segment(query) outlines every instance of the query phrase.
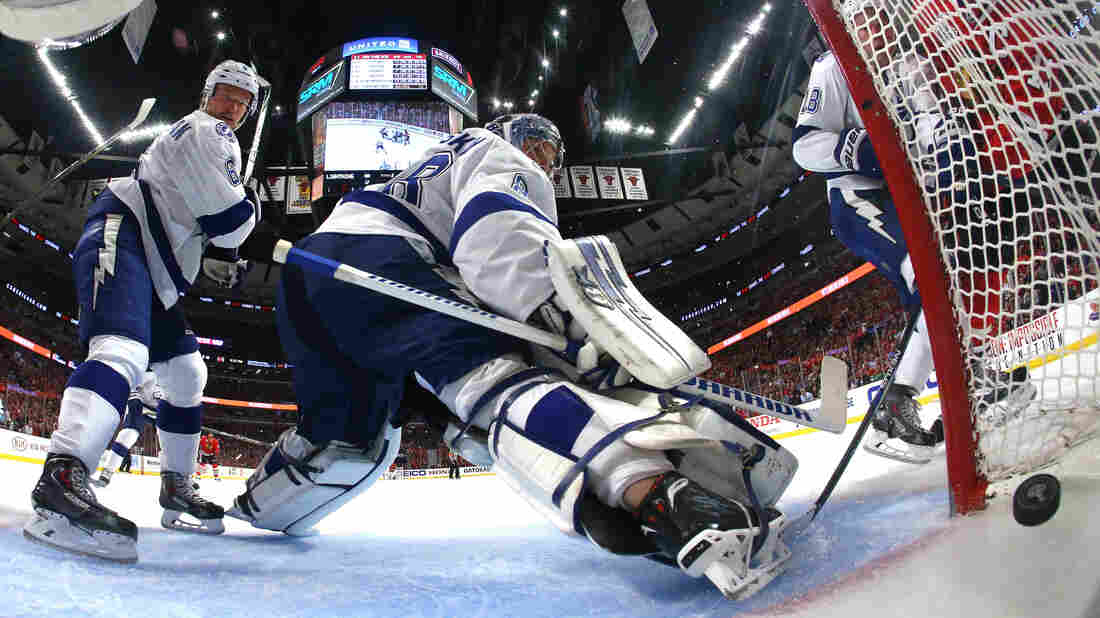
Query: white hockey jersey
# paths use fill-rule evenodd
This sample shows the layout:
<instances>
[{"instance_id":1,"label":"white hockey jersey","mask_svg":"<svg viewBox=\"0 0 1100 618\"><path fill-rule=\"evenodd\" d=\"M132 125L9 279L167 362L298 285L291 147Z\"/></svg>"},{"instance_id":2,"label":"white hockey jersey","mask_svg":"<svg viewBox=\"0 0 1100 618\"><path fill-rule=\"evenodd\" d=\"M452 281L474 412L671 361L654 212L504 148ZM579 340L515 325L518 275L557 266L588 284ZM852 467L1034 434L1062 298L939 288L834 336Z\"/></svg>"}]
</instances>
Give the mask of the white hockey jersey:
<instances>
[{"instance_id":1,"label":"white hockey jersey","mask_svg":"<svg viewBox=\"0 0 1100 618\"><path fill-rule=\"evenodd\" d=\"M140 222L147 261L157 295L166 308L173 306L194 281L199 271L203 251L208 242L222 248L236 248L247 238L255 224L255 206L246 198L240 175L241 165L240 147L233 132L227 124L197 109L176 123L169 131L159 136L141 156L134 177L112 181L109 186L112 192L131 209Z\"/></svg>"},{"instance_id":2,"label":"white hockey jersey","mask_svg":"<svg viewBox=\"0 0 1100 618\"><path fill-rule=\"evenodd\" d=\"M490 308L513 319L524 320L554 293L543 253L543 242L560 240L555 197L549 178L529 157L490 131L473 127L427 150L422 158L377 191L354 191L343 198L316 232L395 235L419 240L431 246L438 262L455 265L468 289Z\"/></svg>"},{"instance_id":3,"label":"white hockey jersey","mask_svg":"<svg viewBox=\"0 0 1100 618\"><path fill-rule=\"evenodd\" d=\"M818 57L812 68L805 96L793 135L793 156L797 164L807 170L822 173L826 176L828 189L874 189L886 187L884 180L859 174L842 162L840 135L851 128L865 128L838 61L831 51ZM931 145L936 126L941 118L930 84L926 77L927 63L913 55L907 58L894 62L887 72L891 88L888 98L910 136L916 133L919 139L905 141L921 148Z\"/></svg>"}]
</instances>

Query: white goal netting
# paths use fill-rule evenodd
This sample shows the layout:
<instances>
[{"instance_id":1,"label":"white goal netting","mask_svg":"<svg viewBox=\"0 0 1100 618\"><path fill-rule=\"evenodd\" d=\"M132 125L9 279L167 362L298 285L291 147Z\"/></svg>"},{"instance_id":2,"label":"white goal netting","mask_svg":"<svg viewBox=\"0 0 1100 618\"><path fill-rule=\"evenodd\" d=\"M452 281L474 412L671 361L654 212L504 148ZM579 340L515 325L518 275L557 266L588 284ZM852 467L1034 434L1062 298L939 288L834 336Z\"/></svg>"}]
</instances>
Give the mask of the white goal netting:
<instances>
[{"instance_id":1,"label":"white goal netting","mask_svg":"<svg viewBox=\"0 0 1100 618\"><path fill-rule=\"evenodd\" d=\"M962 348L978 470L989 482L1027 473L1056 461L1065 451L1095 435L1100 427L1097 353L1100 316L1100 92L1100 3L1051 0L832 0L893 123L933 229L939 257L945 267L955 322ZM881 161L885 167L905 162Z\"/></svg>"}]
</instances>

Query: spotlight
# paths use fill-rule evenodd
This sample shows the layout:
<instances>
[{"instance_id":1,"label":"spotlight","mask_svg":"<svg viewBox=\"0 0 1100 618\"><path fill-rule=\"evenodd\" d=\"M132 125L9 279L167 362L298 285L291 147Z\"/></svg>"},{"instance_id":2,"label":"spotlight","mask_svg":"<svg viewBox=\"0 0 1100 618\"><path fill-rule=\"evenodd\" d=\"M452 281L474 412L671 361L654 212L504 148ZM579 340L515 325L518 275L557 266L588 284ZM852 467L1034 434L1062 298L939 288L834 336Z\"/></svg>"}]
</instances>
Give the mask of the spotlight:
<instances>
[{"instance_id":1,"label":"spotlight","mask_svg":"<svg viewBox=\"0 0 1100 618\"><path fill-rule=\"evenodd\" d=\"M560 36L560 32L557 28L552 31L552 35L555 39L559 37Z\"/></svg>"},{"instance_id":2,"label":"spotlight","mask_svg":"<svg viewBox=\"0 0 1100 618\"><path fill-rule=\"evenodd\" d=\"M563 17L566 17L568 13L567 9L564 7L559 10L559 15Z\"/></svg>"},{"instance_id":3,"label":"spotlight","mask_svg":"<svg viewBox=\"0 0 1100 618\"><path fill-rule=\"evenodd\" d=\"M215 19L219 18L220 14L219 11L215 10L214 9L211 13L211 17L214 19Z\"/></svg>"},{"instance_id":4,"label":"spotlight","mask_svg":"<svg viewBox=\"0 0 1100 618\"><path fill-rule=\"evenodd\" d=\"M216 38L220 41L225 39L227 35L223 32L219 32L216 34Z\"/></svg>"}]
</instances>

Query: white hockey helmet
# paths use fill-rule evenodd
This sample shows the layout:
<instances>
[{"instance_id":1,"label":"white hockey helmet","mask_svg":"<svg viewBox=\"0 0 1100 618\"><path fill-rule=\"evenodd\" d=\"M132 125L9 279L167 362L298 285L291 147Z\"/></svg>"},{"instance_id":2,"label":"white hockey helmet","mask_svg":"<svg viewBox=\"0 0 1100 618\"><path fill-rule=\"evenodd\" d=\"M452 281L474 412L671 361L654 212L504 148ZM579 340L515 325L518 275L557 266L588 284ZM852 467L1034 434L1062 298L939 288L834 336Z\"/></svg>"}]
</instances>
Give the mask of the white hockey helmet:
<instances>
[{"instance_id":1,"label":"white hockey helmet","mask_svg":"<svg viewBox=\"0 0 1100 618\"><path fill-rule=\"evenodd\" d=\"M529 113L503 115L486 124L484 128L496 134L521 150L527 139L547 140L556 148L557 153L551 165L552 170L560 170L565 158L565 146L559 130L553 122L546 118L537 114Z\"/></svg>"},{"instance_id":2,"label":"white hockey helmet","mask_svg":"<svg viewBox=\"0 0 1100 618\"><path fill-rule=\"evenodd\" d=\"M208 74L203 87L200 107L205 111L208 99L212 95L217 84L227 84L241 88L249 92L252 98L247 113L241 120L241 124L258 109L259 81L254 70L248 65L238 61L226 60L220 63Z\"/></svg>"}]
</instances>

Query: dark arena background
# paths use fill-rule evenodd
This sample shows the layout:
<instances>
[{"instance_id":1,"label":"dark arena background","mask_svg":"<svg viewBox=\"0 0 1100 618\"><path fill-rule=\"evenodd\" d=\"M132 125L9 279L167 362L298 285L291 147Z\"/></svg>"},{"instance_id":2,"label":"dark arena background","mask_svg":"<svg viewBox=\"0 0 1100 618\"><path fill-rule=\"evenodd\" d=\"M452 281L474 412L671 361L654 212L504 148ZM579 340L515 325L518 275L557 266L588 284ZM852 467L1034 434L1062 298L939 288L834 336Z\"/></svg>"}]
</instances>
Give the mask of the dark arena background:
<instances>
[{"instance_id":1,"label":"dark arena background","mask_svg":"<svg viewBox=\"0 0 1100 618\"><path fill-rule=\"evenodd\" d=\"M250 63L263 79L264 106L237 132L249 182L281 237L295 242L314 231L345 193L386 183L439 141L508 113L533 112L555 121L566 143L565 167L552 177L563 238L606 234L618 249L634 286L709 355L712 367L698 378L733 385L795 406L820 406L819 373L826 354L848 363L848 428L841 437L744 410L741 415L797 455L801 469L780 505L791 519L810 508L890 370L907 317L889 280L847 249L832 232L825 175L804 170L793 160L792 145L813 62L829 49L828 40L803 2L750 0L351 3L239 0L195 3L145 0L134 14L98 38L73 48L42 48L2 35L4 104L0 105L0 213L22 209L0 233L0 503L0 540L9 564L0 578L4 616L114 616L143 609L167 616L714 616L755 615L1100 616L1100 533L1087 522L1100 505L1095 441L1055 465L1066 491L1060 513L1042 527L1022 528L1009 517L1012 485L993 487L987 510L954 518L943 448L923 467L858 453L818 524L790 543L795 556L788 571L747 602L726 601L711 584L650 560L612 555L560 534L489 469L458 458L462 480L448 479L450 454L435 419L442 403L412 381L404 402L401 453L382 481L324 523L317 537L289 538L228 519L223 537L186 536L158 527L159 445L155 431L145 430L132 451L132 468L97 494L139 524L143 561L127 567L59 554L20 539L67 379L83 360L72 258L89 207L111 179L130 176L151 141L197 107L204 77L225 58ZM202 276L181 300L209 370L201 425L220 440L220 480L200 479L203 494L227 507L277 437L298 422L293 374L274 326L280 265L257 263L239 289L225 290ZM47 181L126 124L147 96L158 100L147 122L41 195ZM941 414L941 394L935 373L918 398L926 426ZM1078 296L1094 292L1096 277L1079 276ZM1095 333L1080 346L1095 353Z\"/></svg>"}]
</instances>

